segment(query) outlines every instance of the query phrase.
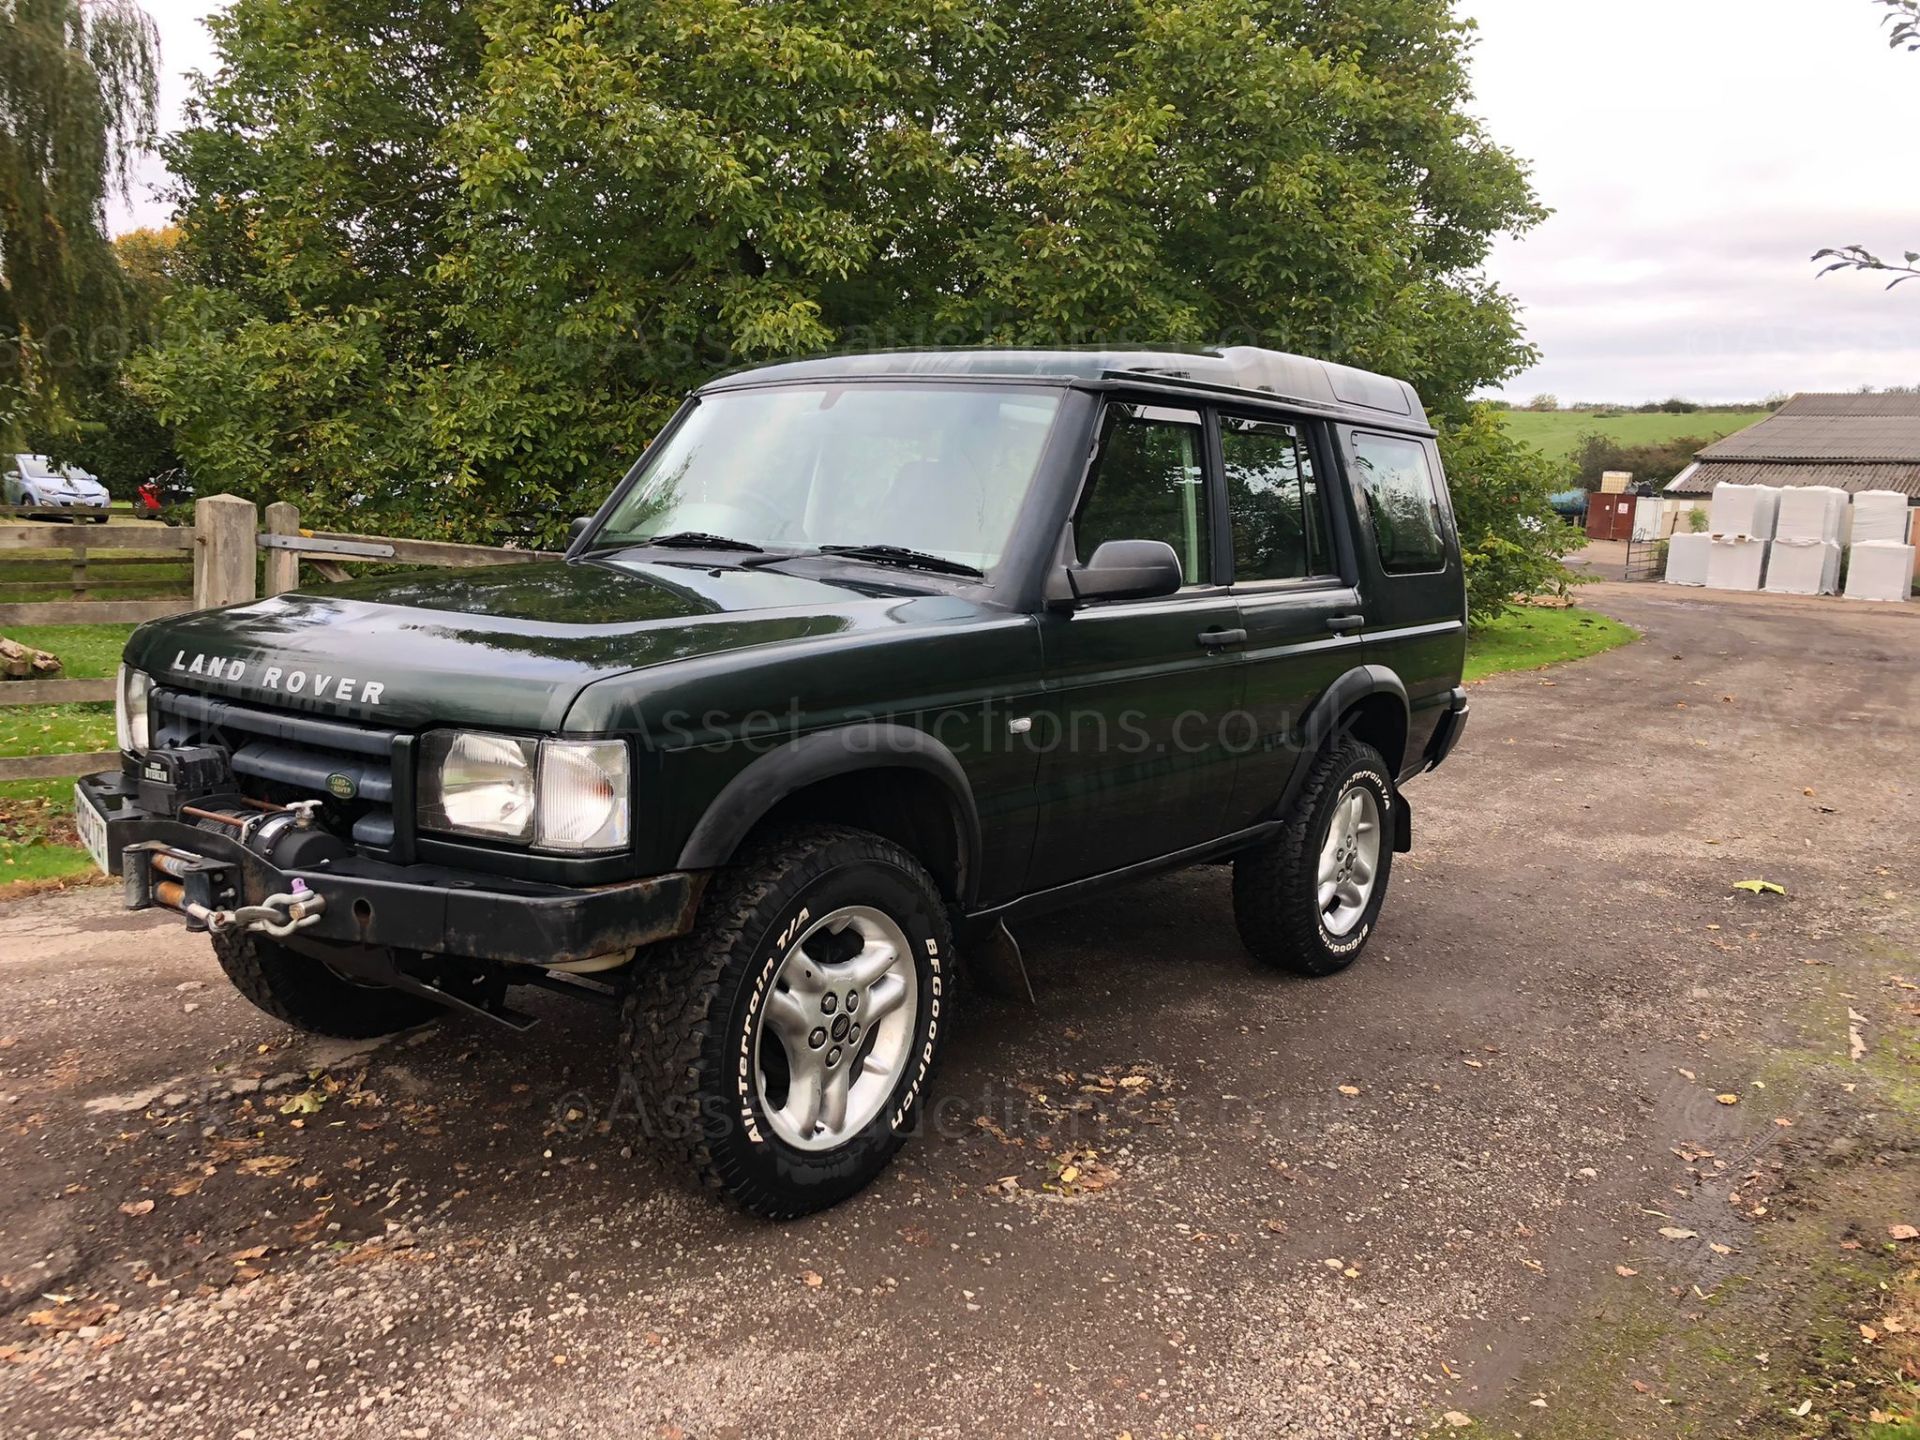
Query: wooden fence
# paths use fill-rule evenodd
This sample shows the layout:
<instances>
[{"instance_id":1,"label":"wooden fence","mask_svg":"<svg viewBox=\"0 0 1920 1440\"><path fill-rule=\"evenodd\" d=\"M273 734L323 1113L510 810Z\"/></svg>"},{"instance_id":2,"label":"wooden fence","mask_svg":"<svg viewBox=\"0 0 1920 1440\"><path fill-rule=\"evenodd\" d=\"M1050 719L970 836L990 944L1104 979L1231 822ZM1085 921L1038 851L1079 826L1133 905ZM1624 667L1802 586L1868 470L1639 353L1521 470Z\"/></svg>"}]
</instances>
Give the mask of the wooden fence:
<instances>
[{"instance_id":1,"label":"wooden fence","mask_svg":"<svg viewBox=\"0 0 1920 1440\"><path fill-rule=\"evenodd\" d=\"M297 587L303 563L328 582L348 578L344 566L351 563L459 568L554 559L553 553L301 529L297 507L283 502L266 507L264 529L253 503L223 494L197 500L193 527L134 524L98 526L13 523L19 516L0 514L0 561L24 558L53 562L65 551L70 599L0 604L0 634L10 625L135 623L257 598L262 588L271 596ZM0 680L0 707L113 701L115 680L105 679ZM74 777L114 766L117 751L82 754L0 757L0 781ZM193 594L154 599L93 598L96 591L132 588L156 582L122 578L134 566L191 557ZM49 587L48 580L0 582L0 596ZM107 567L112 579L97 578L97 567Z\"/></svg>"}]
</instances>

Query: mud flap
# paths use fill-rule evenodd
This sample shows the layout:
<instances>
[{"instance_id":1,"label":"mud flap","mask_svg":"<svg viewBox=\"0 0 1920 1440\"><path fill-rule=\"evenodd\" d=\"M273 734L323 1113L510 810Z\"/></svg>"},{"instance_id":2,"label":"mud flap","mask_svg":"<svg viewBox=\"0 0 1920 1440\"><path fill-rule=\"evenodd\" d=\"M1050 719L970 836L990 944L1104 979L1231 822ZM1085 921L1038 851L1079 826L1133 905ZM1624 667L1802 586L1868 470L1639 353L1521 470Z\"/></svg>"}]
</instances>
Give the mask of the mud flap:
<instances>
[{"instance_id":1,"label":"mud flap","mask_svg":"<svg viewBox=\"0 0 1920 1440\"><path fill-rule=\"evenodd\" d=\"M1024 1002L1037 1008L1037 1000L1030 983L1019 945L1001 919L983 926L967 936L964 953L968 974L983 991L1001 997Z\"/></svg>"}]
</instances>

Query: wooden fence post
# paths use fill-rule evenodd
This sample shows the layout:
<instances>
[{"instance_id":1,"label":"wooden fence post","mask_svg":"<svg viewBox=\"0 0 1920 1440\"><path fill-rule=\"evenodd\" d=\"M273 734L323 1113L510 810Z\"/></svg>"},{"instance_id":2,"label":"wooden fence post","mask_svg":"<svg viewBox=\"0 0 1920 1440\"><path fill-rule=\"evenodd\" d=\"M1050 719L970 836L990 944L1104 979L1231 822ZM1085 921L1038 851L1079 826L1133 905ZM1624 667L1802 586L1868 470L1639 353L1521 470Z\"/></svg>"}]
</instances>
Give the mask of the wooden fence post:
<instances>
[{"instance_id":1,"label":"wooden fence post","mask_svg":"<svg viewBox=\"0 0 1920 1440\"><path fill-rule=\"evenodd\" d=\"M197 608L207 608L255 599L257 592L257 511L253 503L232 495L217 495L198 499L195 504L196 541L194 575L194 603Z\"/></svg>"},{"instance_id":2,"label":"wooden fence post","mask_svg":"<svg viewBox=\"0 0 1920 1440\"><path fill-rule=\"evenodd\" d=\"M300 557L294 550L268 549L265 553L265 594L272 596L296 589L299 584ZM299 534L299 510L291 503L282 501L269 504L264 513L267 534L293 536Z\"/></svg>"}]
</instances>

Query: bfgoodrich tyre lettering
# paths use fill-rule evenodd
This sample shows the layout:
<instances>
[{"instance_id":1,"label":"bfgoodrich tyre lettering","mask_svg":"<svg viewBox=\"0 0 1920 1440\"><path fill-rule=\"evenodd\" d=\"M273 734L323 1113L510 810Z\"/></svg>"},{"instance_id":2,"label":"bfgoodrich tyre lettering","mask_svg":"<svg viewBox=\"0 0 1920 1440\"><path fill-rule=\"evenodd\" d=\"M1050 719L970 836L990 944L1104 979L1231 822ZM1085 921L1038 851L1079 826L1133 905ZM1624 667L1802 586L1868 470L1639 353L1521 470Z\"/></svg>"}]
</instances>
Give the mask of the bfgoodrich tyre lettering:
<instances>
[{"instance_id":1,"label":"bfgoodrich tyre lettering","mask_svg":"<svg viewBox=\"0 0 1920 1440\"><path fill-rule=\"evenodd\" d=\"M698 925L631 984L623 1014L626 1059L655 1116L690 1110L714 1121L675 1136L705 1184L727 1191L748 1210L775 1218L808 1213L854 1194L880 1172L913 1129L942 1048L951 942L944 902L924 869L900 847L876 835L836 826L807 826L759 839L710 886Z\"/></svg>"}]
</instances>

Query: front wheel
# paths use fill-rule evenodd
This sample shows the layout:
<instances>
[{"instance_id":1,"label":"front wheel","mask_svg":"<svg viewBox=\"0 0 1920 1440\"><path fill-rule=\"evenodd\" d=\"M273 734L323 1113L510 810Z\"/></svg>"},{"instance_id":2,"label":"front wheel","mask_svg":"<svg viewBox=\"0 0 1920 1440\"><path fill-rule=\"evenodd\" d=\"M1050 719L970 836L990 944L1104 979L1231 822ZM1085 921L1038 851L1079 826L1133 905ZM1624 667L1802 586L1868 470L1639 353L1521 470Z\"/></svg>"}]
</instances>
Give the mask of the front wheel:
<instances>
[{"instance_id":1,"label":"front wheel","mask_svg":"<svg viewBox=\"0 0 1920 1440\"><path fill-rule=\"evenodd\" d=\"M227 933L212 937L216 958L235 988L264 1013L308 1033L344 1039L367 1039L392 1034L426 1022L441 1013L441 1008L425 998L388 988L361 984L344 977L322 961L290 950L263 935Z\"/></svg>"},{"instance_id":2,"label":"front wheel","mask_svg":"<svg viewBox=\"0 0 1920 1440\"><path fill-rule=\"evenodd\" d=\"M825 1208L857 1192L878 1175L914 1128L951 1021L951 933L944 903L930 875L900 846L867 832L822 824L770 834L713 881L694 931L636 964L624 1007L623 1050L652 1131L685 1151L701 1179L759 1216L785 1219Z\"/></svg>"},{"instance_id":3,"label":"front wheel","mask_svg":"<svg viewBox=\"0 0 1920 1440\"><path fill-rule=\"evenodd\" d=\"M1236 858L1233 889L1235 920L1244 943L1257 959L1276 968L1314 977L1329 976L1353 964L1371 937L1387 892L1393 858L1397 797L1385 760L1369 745L1350 739L1337 742L1314 758L1294 810L1279 833Z\"/></svg>"}]
</instances>

